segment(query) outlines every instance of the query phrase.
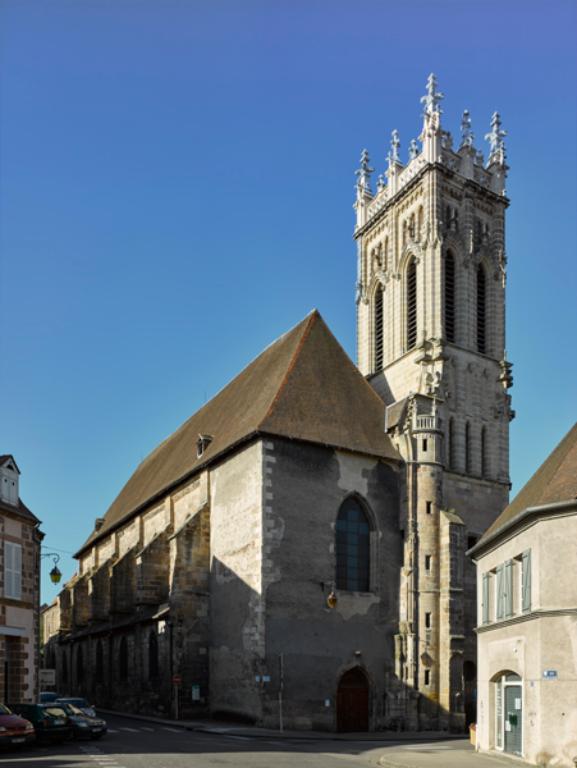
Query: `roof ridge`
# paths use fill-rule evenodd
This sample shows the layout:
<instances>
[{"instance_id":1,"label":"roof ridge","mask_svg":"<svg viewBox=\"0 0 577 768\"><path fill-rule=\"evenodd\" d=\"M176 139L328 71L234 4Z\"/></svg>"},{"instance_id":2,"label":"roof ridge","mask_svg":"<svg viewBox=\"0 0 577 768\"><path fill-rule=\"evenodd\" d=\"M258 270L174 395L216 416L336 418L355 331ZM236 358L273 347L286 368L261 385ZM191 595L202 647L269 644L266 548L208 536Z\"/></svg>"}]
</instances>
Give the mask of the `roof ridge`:
<instances>
[{"instance_id":1,"label":"roof ridge","mask_svg":"<svg viewBox=\"0 0 577 768\"><path fill-rule=\"evenodd\" d=\"M286 370L280 385L265 415L258 424L258 428L262 428L263 424L269 419L287 384L290 374L294 368L305 343L312 329L314 323L320 316L319 312L315 308L309 315L306 321L306 326Z\"/></svg>"}]
</instances>

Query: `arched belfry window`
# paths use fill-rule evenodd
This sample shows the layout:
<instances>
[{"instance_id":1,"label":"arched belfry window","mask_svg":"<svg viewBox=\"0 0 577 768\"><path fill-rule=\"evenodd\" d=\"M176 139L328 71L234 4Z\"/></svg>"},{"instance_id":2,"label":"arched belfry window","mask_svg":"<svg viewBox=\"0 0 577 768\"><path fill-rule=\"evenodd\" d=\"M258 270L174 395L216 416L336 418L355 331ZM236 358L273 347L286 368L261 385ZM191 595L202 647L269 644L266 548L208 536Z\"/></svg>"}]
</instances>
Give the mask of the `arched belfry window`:
<instances>
[{"instance_id":1,"label":"arched belfry window","mask_svg":"<svg viewBox=\"0 0 577 768\"><path fill-rule=\"evenodd\" d=\"M416 345L417 337L417 276L415 259L411 259L407 267L406 280L406 327L407 349L411 349Z\"/></svg>"},{"instance_id":2,"label":"arched belfry window","mask_svg":"<svg viewBox=\"0 0 577 768\"><path fill-rule=\"evenodd\" d=\"M468 421L465 426L465 470L467 474L471 474L471 433L470 424Z\"/></svg>"},{"instance_id":3,"label":"arched belfry window","mask_svg":"<svg viewBox=\"0 0 577 768\"><path fill-rule=\"evenodd\" d=\"M477 350L481 353L486 354L486 275L483 265L479 265L477 272Z\"/></svg>"},{"instance_id":4,"label":"arched belfry window","mask_svg":"<svg viewBox=\"0 0 577 768\"><path fill-rule=\"evenodd\" d=\"M448 468L454 469L455 465L454 446L454 420L451 416L448 423L447 438L447 460Z\"/></svg>"},{"instance_id":5,"label":"arched belfry window","mask_svg":"<svg viewBox=\"0 0 577 768\"><path fill-rule=\"evenodd\" d=\"M378 286L374 296L373 311L374 345L374 373L379 372L383 367L383 292L381 286Z\"/></svg>"},{"instance_id":6,"label":"arched belfry window","mask_svg":"<svg viewBox=\"0 0 577 768\"><path fill-rule=\"evenodd\" d=\"M455 260L451 251L447 251L445 262L444 285L445 332L446 338L448 342L455 342Z\"/></svg>"},{"instance_id":7,"label":"arched belfry window","mask_svg":"<svg viewBox=\"0 0 577 768\"><path fill-rule=\"evenodd\" d=\"M361 504L355 497L349 497L342 503L338 516L336 526L336 589L367 592L370 588L370 525L366 513Z\"/></svg>"}]
</instances>

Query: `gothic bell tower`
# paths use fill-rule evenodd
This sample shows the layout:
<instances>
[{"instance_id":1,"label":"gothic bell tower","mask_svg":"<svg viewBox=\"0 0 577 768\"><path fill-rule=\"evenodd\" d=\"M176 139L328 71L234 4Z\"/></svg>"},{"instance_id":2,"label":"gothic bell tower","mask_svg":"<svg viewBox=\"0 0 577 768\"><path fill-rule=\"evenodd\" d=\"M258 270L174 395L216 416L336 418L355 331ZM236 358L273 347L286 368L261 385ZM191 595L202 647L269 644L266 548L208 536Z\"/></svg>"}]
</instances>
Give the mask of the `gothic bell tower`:
<instances>
[{"instance_id":1,"label":"gothic bell tower","mask_svg":"<svg viewBox=\"0 0 577 768\"><path fill-rule=\"evenodd\" d=\"M490 122L488 159L475 147L469 112L464 110L458 147L441 123L441 100L434 74L429 76L423 103L423 124L419 137L410 141L407 161L401 161L399 133L394 129L386 167L373 192L368 152L363 151L357 177L355 209L358 270L356 294L358 366L387 405L386 429L406 461L406 501L399 517L404 539L404 565L401 576L400 615L394 672L409 692L405 711L411 727L459 725L472 717L476 656L475 576L464 552L501 512L509 498L509 422L514 415L508 390L513 382L505 351L505 212L509 202L505 194L506 166L504 136L498 112Z\"/></svg>"}]
</instances>

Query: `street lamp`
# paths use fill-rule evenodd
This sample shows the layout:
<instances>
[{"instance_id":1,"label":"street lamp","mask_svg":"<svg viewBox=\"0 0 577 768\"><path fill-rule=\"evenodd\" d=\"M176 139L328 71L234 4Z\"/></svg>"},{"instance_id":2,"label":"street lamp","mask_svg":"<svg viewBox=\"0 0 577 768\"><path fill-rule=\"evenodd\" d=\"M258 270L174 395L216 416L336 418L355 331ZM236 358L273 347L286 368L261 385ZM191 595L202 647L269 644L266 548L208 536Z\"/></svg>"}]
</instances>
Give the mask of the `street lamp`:
<instances>
[{"instance_id":1,"label":"street lamp","mask_svg":"<svg viewBox=\"0 0 577 768\"><path fill-rule=\"evenodd\" d=\"M57 584L61 581L62 574L57 565L60 559L59 555L55 553L47 553L39 555L41 558L48 557L53 557L54 566L51 570L49 575L52 583Z\"/></svg>"}]
</instances>

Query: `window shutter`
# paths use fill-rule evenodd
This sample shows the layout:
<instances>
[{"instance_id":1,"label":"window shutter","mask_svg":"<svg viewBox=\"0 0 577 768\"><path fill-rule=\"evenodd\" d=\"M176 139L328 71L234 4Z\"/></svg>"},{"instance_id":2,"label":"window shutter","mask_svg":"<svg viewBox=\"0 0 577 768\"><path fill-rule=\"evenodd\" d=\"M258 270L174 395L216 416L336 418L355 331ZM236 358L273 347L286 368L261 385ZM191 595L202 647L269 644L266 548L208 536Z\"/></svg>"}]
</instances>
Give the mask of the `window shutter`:
<instances>
[{"instance_id":1,"label":"window shutter","mask_svg":"<svg viewBox=\"0 0 577 768\"><path fill-rule=\"evenodd\" d=\"M504 594L505 617L513 615L513 561L508 561L505 565Z\"/></svg>"},{"instance_id":2,"label":"window shutter","mask_svg":"<svg viewBox=\"0 0 577 768\"><path fill-rule=\"evenodd\" d=\"M5 541L4 544L4 597L11 597L13 590L13 581L12 577L13 571L13 553L12 544Z\"/></svg>"},{"instance_id":3,"label":"window shutter","mask_svg":"<svg viewBox=\"0 0 577 768\"><path fill-rule=\"evenodd\" d=\"M490 590L489 592L490 584L490 574L488 573L483 574L482 591L482 623L485 624L489 622L489 610Z\"/></svg>"},{"instance_id":4,"label":"window shutter","mask_svg":"<svg viewBox=\"0 0 577 768\"><path fill-rule=\"evenodd\" d=\"M503 577L503 565L497 567L496 572L497 579L496 582L496 596L497 600L496 617L498 619L502 619L504 614L503 589L504 578Z\"/></svg>"},{"instance_id":5,"label":"window shutter","mask_svg":"<svg viewBox=\"0 0 577 768\"><path fill-rule=\"evenodd\" d=\"M530 550L523 553L522 558L522 611L531 611L531 552Z\"/></svg>"},{"instance_id":6,"label":"window shutter","mask_svg":"<svg viewBox=\"0 0 577 768\"><path fill-rule=\"evenodd\" d=\"M16 599L21 599L22 593L22 549L20 545L14 543L13 558L13 597Z\"/></svg>"},{"instance_id":7,"label":"window shutter","mask_svg":"<svg viewBox=\"0 0 577 768\"><path fill-rule=\"evenodd\" d=\"M15 599L21 599L21 571L22 567L21 560L21 545L4 541L4 558L5 562L4 569L4 596Z\"/></svg>"}]
</instances>

